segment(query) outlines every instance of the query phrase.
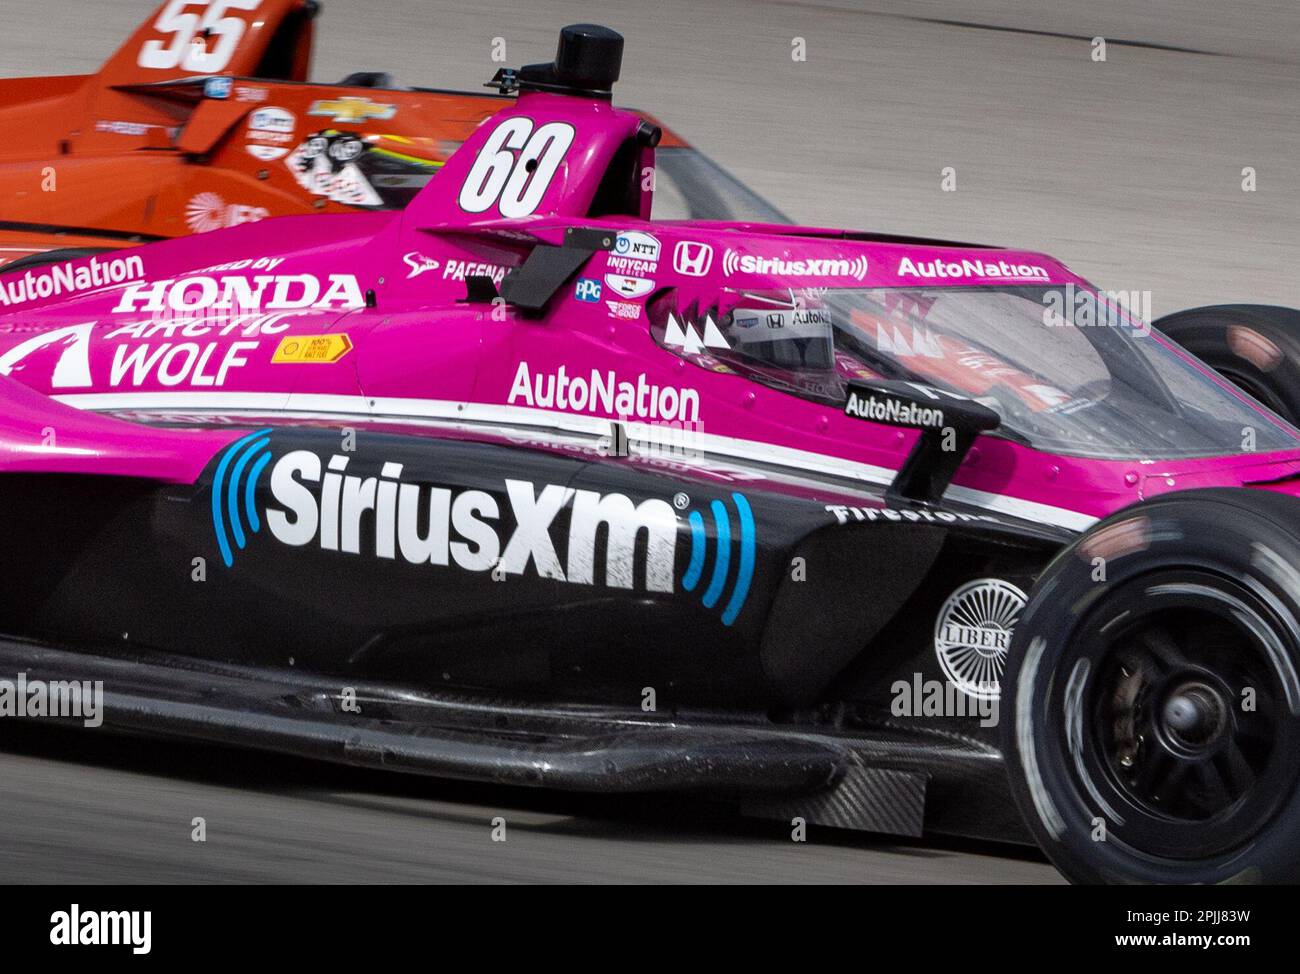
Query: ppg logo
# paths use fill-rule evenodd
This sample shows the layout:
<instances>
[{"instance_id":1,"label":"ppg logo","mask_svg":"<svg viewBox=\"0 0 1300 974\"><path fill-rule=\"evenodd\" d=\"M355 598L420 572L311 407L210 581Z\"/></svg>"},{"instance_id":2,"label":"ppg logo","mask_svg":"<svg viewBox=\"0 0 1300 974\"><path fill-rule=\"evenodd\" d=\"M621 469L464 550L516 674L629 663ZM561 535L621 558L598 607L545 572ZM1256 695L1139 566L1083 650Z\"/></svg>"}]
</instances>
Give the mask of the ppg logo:
<instances>
[{"instance_id":1,"label":"ppg logo","mask_svg":"<svg viewBox=\"0 0 1300 974\"><path fill-rule=\"evenodd\" d=\"M215 472L212 487L212 522L222 559L228 568L233 566L232 541L239 550L245 549L247 539L244 527L252 534L260 532L261 524L255 505L255 498L258 481L271 459L269 428L257 431L238 440L225 449Z\"/></svg>"},{"instance_id":2,"label":"ppg logo","mask_svg":"<svg viewBox=\"0 0 1300 974\"><path fill-rule=\"evenodd\" d=\"M712 267L714 252L712 247L707 244L688 241L681 241L676 244L674 252L674 267L677 272L685 276L703 277L707 275Z\"/></svg>"},{"instance_id":3,"label":"ppg logo","mask_svg":"<svg viewBox=\"0 0 1300 974\"><path fill-rule=\"evenodd\" d=\"M702 596L703 605L710 610L718 605L730 586L730 592L722 610L721 622L730 627L743 608L753 579L756 552L754 519L750 505L743 494L733 492L731 499L735 509L735 525L731 509L721 500L714 499L709 506L714 528L711 544L704 517L699 511L693 511L689 517L691 536L691 556L681 584L686 592L694 592L703 581L707 569L708 582Z\"/></svg>"},{"instance_id":4,"label":"ppg logo","mask_svg":"<svg viewBox=\"0 0 1300 974\"><path fill-rule=\"evenodd\" d=\"M577 282L575 292L576 300L593 303L599 301L602 293L602 285L597 279L580 278Z\"/></svg>"}]
</instances>

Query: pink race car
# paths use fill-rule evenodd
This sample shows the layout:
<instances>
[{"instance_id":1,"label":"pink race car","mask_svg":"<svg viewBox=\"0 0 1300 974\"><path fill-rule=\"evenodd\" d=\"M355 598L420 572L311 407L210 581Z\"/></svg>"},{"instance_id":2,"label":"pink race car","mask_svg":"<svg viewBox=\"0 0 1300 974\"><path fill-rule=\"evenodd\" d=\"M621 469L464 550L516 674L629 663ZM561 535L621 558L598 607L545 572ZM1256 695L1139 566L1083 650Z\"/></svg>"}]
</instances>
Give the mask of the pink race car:
<instances>
[{"instance_id":1,"label":"pink race car","mask_svg":"<svg viewBox=\"0 0 1300 974\"><path fill-rule=\"evenodd\" d=\"M9 515L0 562L6 589L0 657L33 680L104 680L106 728L216 740L429 774L602 791L699 790L735 798L747 813L903 834L931 830L1036 840L1069 878L1084 881L1293 881L1300 877L1300 485L1300 434L1180 349L1118 311L1103 328L1073 318L1092 286L1046 255L827 229L735 223L649 222L659 130L610 102L624 41L609 29L566 27L554 62L497 74L496 88L519 96L477 129L404 211L287 218L17 271L0 277L0 492Z\"/></svg>"}]
</instances>

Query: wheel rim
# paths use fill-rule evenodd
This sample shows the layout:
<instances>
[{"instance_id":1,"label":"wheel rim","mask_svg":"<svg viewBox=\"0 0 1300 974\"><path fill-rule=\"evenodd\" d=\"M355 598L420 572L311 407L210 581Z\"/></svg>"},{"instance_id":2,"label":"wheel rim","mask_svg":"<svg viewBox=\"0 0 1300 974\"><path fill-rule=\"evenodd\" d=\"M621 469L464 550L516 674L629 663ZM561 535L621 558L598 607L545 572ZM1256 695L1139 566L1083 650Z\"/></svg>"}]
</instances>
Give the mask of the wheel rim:
<instances>
[{"instance_id":1,"label":"wheel rim","mask_svg":"<svg viewBox=\"0 0 1300 974\"><path fill-rule=\"evenodd\" d=\"M1278 669L1290 651L1269 607L1239 583L1207 572L1179 571L1145 577L1111 593L1083 624L1068 676L1054 689L1054 700L1065 724L1060 753L1086 806L1106 821L1107 841L1117 841L1141 853L1161 858L1200 859L1228 853L1256 836L1294 789L1296 771L1284 758L1293 752L1295 730L1287 699L1287 674Z\"/></svg>"}]
</instances>

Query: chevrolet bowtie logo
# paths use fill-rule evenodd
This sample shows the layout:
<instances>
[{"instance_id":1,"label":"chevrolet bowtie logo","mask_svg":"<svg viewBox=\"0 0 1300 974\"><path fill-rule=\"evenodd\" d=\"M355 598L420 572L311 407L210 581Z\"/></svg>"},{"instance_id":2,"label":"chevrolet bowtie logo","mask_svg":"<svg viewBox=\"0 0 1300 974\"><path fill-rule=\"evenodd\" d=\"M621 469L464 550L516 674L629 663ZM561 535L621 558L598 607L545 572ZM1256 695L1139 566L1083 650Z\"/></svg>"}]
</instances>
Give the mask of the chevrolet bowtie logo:
<instances>
[{"instance_id":1,"label":"chevrolet bowtie logo","mask_svg":"<svg viewBox=\"0 0 1300 974\"><path fill-rule=\"evenodd\" d=\"M349 96L333 100L320 100L313 103L308 111L311 116L330 116L332 121L341 123L365 121L371 119L388 120L396 114L396 105L373 102L370 98Z\"/></svg>"}]
</instances>

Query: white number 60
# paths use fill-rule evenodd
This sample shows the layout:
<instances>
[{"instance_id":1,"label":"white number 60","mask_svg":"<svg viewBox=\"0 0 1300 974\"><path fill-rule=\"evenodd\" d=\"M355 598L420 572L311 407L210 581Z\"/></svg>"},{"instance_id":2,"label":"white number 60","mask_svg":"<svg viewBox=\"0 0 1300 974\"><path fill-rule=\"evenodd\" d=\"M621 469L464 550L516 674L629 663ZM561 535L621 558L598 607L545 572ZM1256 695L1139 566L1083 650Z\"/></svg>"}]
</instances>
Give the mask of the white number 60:
<instances>
[{"instance_id":1,"label":"white number 60","mask_svg":"<svg viewBox=\"0 0 1300 974\"><path fill-rule=\"evenodd\" d=\"M512 117L500 124L487 139L460 191L459 206L468 213L482 213L496 206L503 217L516 218L532 215L538 207L575 137L575 130L571 125L561 122L546 123L534 130L534 121L524 117Z\"/></svg>"}]
</instances>

